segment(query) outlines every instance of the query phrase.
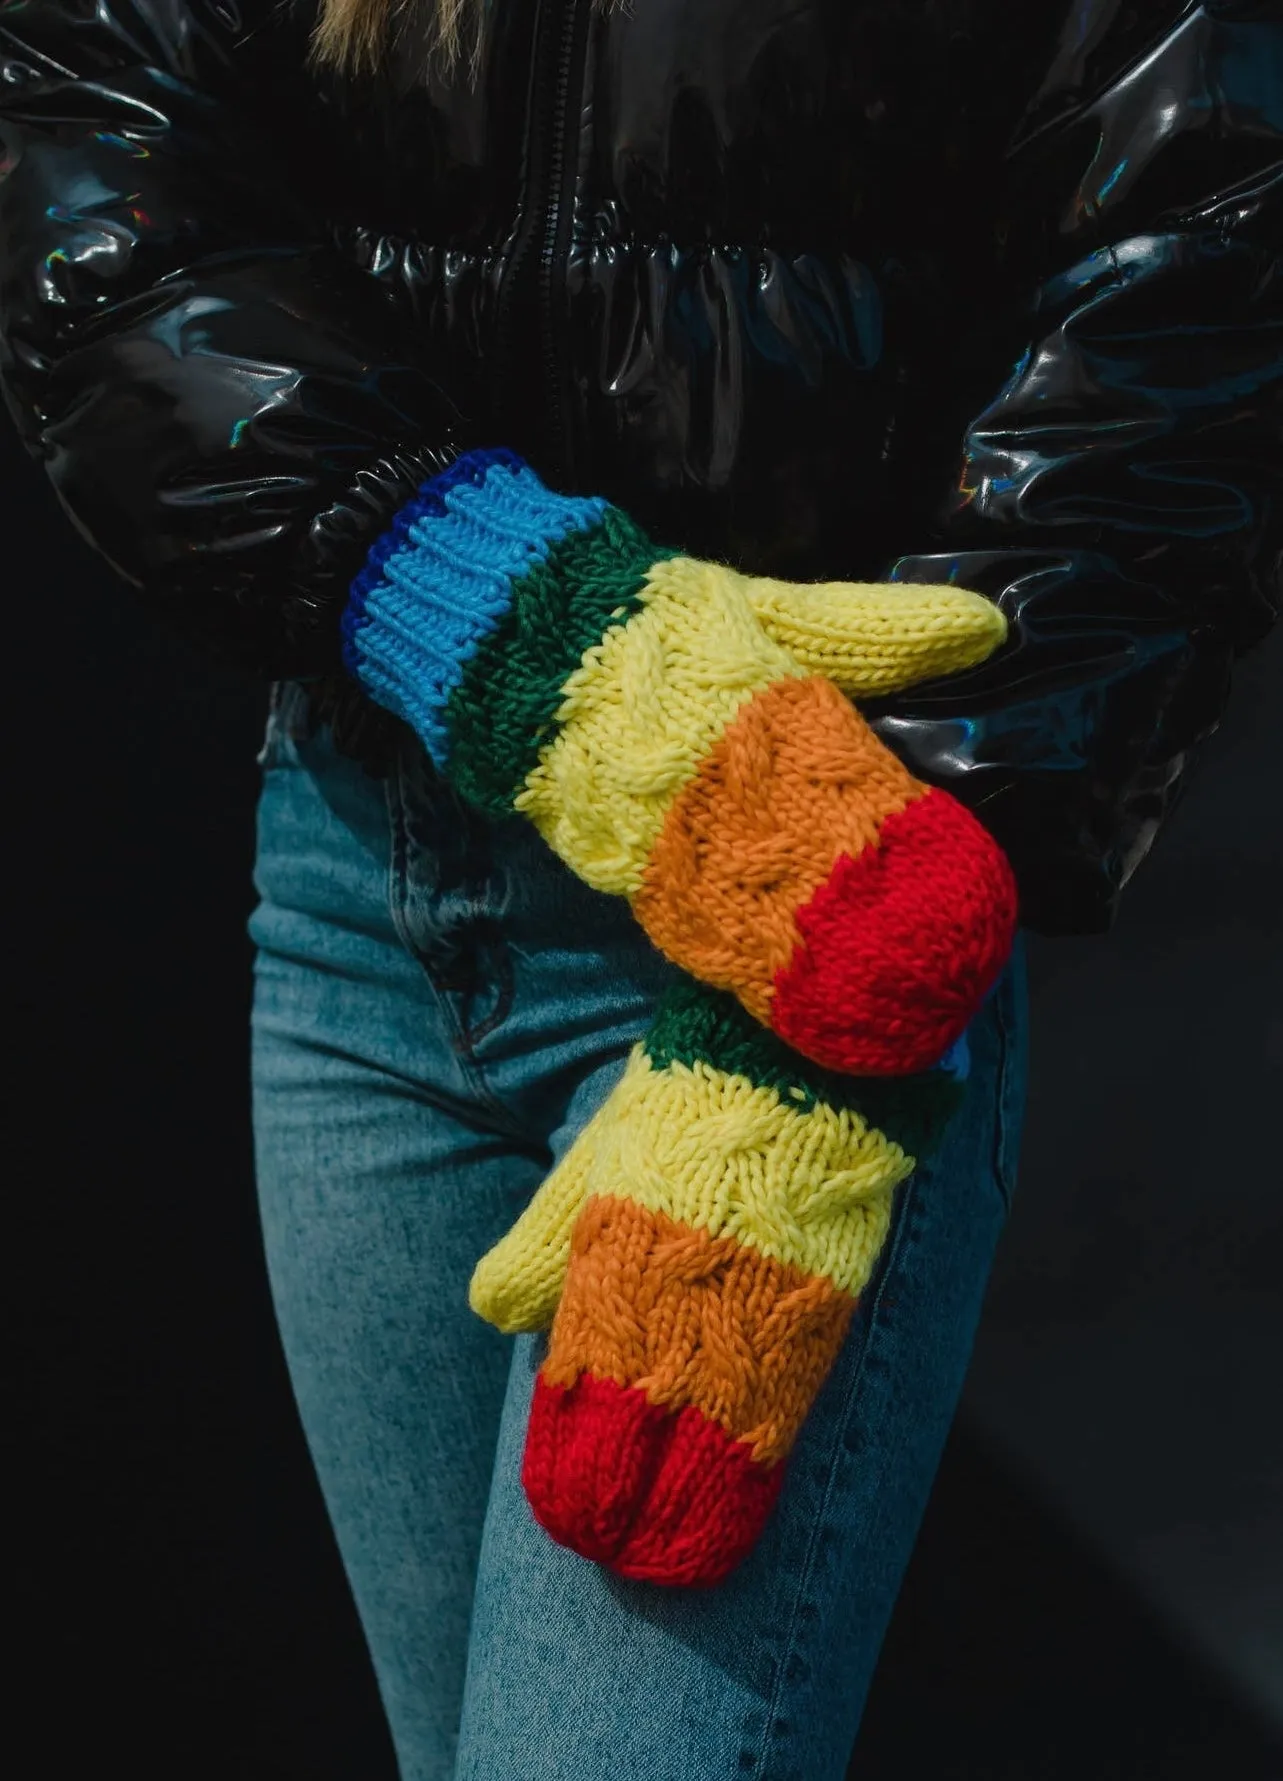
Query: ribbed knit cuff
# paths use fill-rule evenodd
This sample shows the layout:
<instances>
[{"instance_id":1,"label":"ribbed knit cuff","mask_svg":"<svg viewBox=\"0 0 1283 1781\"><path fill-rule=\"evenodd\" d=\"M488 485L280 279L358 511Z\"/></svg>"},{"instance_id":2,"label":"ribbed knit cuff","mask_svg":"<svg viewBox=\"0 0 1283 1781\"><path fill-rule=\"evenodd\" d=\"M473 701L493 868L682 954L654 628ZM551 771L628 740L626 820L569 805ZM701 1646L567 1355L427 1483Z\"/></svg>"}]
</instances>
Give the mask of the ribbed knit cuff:
<instances>
[{"instance_id":1,"label":"ribbed knit cuff","mask_svg":"<svg viewBox=\"0 0 1283 1781\"><path fill-rule=\"evenodd\" d=\"M552 547L570 535L597 529L609 509L604 499L556 495L517 454L499 448L471 451L422 485L370 550L365 566L353 582L342 623L344 663L374 700L412 725L440 770L448 770L452 743L446 708L463 683L467 665L510 613L516 585L545 562Z\"/></svg>"}]
</instances>

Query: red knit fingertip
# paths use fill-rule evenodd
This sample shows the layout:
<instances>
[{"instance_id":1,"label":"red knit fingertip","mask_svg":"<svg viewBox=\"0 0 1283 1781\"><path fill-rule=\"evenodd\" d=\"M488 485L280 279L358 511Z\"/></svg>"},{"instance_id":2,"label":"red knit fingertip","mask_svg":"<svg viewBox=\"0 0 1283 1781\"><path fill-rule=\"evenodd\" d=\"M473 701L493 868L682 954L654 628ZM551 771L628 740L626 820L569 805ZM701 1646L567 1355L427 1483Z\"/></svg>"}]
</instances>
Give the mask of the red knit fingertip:
<instances>
[{"instance_id":1,"label":"red knit fingertip","mask_svg":"<svg viewBox=\"0 0 1283 1781\"><path fill-rule=\"evenodd\" d=\"M569 1389L536 1381L522 1468L522 1483L536 1519L557 1542L623 1576L668 1585L713 1585L730 1573L755 1544L783 1484L784 1463L765 1468L753 1460L745 1443L732 1440L720 1427L690 1405L676 1413L650 1404L641 1391L584 1373Z\"/></svg>"},{"instance_id":2,"label":"red knit fingertip","mask_svg":"<svg viewBox=\"0 0 1283 1781\"><path fill-rule=\"evenodd\" d=\"M933 1067L970 1023L1009 956L1017 926L1017 888L1007 857L982 825L951 796L935 787L880 824L878 844L839 858L827 880L794 916L802 940L788 965L777 974L770 1011L772 1029L795 1049L823 1065L852 1074L907 1074Z\"/></svg>"}]
</instances>

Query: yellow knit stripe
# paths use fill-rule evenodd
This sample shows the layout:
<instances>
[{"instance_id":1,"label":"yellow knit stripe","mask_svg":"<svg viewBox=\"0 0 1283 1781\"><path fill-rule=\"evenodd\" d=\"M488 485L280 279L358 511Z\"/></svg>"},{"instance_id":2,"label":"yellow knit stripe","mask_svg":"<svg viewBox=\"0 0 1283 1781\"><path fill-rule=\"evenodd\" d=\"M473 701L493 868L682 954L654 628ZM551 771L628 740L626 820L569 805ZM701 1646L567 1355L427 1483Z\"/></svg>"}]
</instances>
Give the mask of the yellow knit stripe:
<instances>
[{"instance_id":1,"label":"yellow knit stripe","mask_svg":"<svg viewBox=\"0 0 1283 1781\"><path fill-rule=\"evenodd\" d=\"M567 681L554 733L515 801L564 860L593 887L631 897L641 888L643 871L671 803L739 709L758 692L783 677L803 677L805 672L761 627L744 592L744 577L722 566L679 557L661 559L648 572L639 610L625 623L611 627Z\"/></svg>"},{"instance_id":2,"label":"yellow knit stripe","mask_svg":"<svg viewBox=\"0 0 1283 1781\"><path fill-rule=\"evenodd\" d=\"M981 595L954 586L901 583L792 583L761 577L746 577L743 584L749 601L765 629L800 665L831 680L851 698L882 696L939 676L957 673L986 659L1006 639L1008 623L999 608Z\"/></svg>"},{"instance_id":3,"label":"yellow knit stripe","mask_svg":"<svg viewBox=\"0 0 1283 1781\"><path fill-rule=\"evenodd\" d=\"M782 1099L777 1090L722 1071L701 1060L690 1066L674 1062L658 1071L645 1054L633 1054L624 1077L597 1121L592 1191L625 1198L715 1236L729 1235L784 1263L824 1276L854 1296L862 1288L885 1231L891 1190L911 1173L914 1161L898 1145L850 1111L837 1111L821 1102L804 1112Z\"/></svg>"},{"instance_id":4,"label":"yellow knit stripe","mask_svg":"<svg viewBox=\"0 0 1283 1781\"><path fill-rule=\"evenodd\" d=\"M773 1088L755 1085L746 1077L721 1071L704 1061L656 1068L639 1044L606 1105L539 1189L519 1220L476 1266L468 1294L472 1310L506 1333L549 1328L562 1292L576 1220L591 1194L626 1199L716 1237L726 1235L858 1297L887 1235L893 1189L910 1174L915 1162L899 1145L849 1111L838 1112L822 1103L803 1112Z\"/></svg>"},{"instance_id":5,"label":"yellow knit stripe","mask_svg":"<svg viewBox=\"0 0 1283 1781\"><path fill-rule=\"evenodd\" d=\"M824 1277L855 1297L862 1290L881 1246L889 1220L891 1190L912 1172L913 1158L854 1113L818 1103L805 1113L783 1101L775 1088L762 1087L700 1061L691 1067L676 1063L656 1071L646 1056L635 1056L598 1122L592 1190L623 1197L715 1236L728 1235L778 1260Z\"/></svg>"}]
</instances>

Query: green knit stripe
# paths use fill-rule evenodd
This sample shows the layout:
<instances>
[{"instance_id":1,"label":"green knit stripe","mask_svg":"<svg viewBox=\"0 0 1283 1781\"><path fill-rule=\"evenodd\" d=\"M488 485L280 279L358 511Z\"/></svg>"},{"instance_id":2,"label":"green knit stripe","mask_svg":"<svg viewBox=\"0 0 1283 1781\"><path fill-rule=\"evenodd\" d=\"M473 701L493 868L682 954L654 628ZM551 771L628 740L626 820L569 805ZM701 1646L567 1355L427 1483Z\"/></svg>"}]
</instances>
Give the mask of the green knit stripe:
<instances>
[{"instance_id":1,"label":"green knit stripe","mask_svg":"<svg viewBox=\"0 0 1283 1781\"><path fill-rule=\"evenodd\" d=\"M646 574L655 562L678 553L657 547L625 513L610 506L599 525L567 535L514 584L511 605L501 622L479 645L445 707L445 724L450 736L448 776L465 797L495 817L508 814L550 733L566 680L612 624L626 621L638 608Z\"/></svg>"},{"instance_id":2,"label":"green knit stripe","mask_svg":"<svg viewBox=\"0 0 1283 1781\"><path fill-rule=\"evenodd\" d=\"M964 1085L942 1070L897 1078L852 1077L823 1069L800 1056L759 1023L731 995L684 980L668 992L644 1041L645 1051L656 1069L679 1063L689 1067L701 1060L728 1074L739 1074L758 1086L771 1087L804 1112L821 1103L834 1109L853 1111L920 1162L937 1148L948 1122L964 1096Z\"/></svg>"}]
</instances>

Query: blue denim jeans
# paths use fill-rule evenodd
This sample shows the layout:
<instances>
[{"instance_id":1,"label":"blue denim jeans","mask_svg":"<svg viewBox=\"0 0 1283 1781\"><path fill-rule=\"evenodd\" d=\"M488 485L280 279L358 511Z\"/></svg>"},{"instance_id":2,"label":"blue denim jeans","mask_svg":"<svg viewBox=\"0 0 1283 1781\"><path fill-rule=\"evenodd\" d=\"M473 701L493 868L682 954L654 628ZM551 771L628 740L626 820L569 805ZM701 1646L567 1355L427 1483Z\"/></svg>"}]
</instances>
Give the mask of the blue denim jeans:
<instances>
[{"instance_id":1,"label":"blue denim jeans","mask_svg":"<svg viewBox=\"0 0 1283 1781\"><path fill-rule=\"evenodd\" d=\"M988 1273L1013 1189L1025 1089L1026 1009L1019 954L972 1028L969 1094L937 1158L901 1188L890 1238L838 1359L797 1441L780 1501L758 1546L722 1586L689 1592L622 1580L556 1545L531 1518L519 1480L526 1414L545 1338L504 1338L470 1312L465 1292L475 1260L503 1234L616 1081L672 969L650 948L623 904L582 887L521 819L491 824L462 807L408 742L384 784L302 732L297 688L277 694L264 748L255 916L254 1097L260 1210L276 1311L302 1420L367 1638L404 1781L615 1781L837 1781L845 1772L870 1678L961 1387Z\"/></svg>"}]
</instances>

